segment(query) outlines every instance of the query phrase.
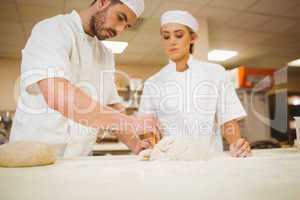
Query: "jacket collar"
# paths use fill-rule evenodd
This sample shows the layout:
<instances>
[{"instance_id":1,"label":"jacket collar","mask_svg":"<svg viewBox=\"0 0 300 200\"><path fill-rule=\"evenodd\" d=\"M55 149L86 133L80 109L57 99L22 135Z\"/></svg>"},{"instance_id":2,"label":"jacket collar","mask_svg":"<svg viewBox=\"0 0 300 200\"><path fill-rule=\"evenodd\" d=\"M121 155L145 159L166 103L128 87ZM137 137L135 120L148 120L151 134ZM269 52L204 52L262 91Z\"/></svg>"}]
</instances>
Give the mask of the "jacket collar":
<instances>
[{"instance_id":1,"label":"jacket collar","mask_svg":"<svg viewBox=\"0 0 300 200\"><path fill-rule=\"evenodd\" d=\"M193 54L192 56L190 53L189 58L187 62L188 67L189 65L189 68L192 68L193 67L194 59ZM169 65L176 67L175 61L174 63L172 60L171 60L169 60Z\"/></svg>"}]
</instances>

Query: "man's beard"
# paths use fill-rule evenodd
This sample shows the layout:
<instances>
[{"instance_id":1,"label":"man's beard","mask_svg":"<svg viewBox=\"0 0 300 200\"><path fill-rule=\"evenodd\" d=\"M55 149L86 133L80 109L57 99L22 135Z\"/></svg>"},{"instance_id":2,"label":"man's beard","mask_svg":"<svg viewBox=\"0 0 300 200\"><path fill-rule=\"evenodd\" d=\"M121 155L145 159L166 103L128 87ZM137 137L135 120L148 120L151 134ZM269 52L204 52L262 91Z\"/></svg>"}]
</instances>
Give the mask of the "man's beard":
<instances>
[{"instance_id":1,"label":"man's beard","mask_svg":"<svg viewBox=\"0 0 300 200\"><path fill-rule=\"evenodd\" d=\"M105 11L98 12L93 16L92 17L90 23L92 33L100 40L105 40L116 36L117 34L116 30L112 29L113 28L108 28L104 27L106 20L107 10L103 10ZM109 32L112 35L108 35Z\"/></svg>"}]
</instances>

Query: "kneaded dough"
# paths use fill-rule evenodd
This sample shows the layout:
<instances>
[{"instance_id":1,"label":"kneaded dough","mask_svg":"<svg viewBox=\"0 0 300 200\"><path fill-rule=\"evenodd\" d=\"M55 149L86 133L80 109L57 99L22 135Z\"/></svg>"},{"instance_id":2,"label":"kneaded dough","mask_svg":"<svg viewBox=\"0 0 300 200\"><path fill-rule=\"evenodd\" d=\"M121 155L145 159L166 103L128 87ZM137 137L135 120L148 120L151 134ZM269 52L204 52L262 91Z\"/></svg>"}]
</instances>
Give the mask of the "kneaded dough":
<instances>
[{"instance_id":1,"label":"kneaded dough","mask_svg":"<svg viewBox=\"0 0 300 200\"><path fill-rule=\"evenodd\" d=\"M8 143L0 146L0 167L27 167L40 166L49 165L55 163L56 159L56 152L54 148L53 148L48 144L39 142L23 141L17 141L19 142Z\"/></svg>"},{"instance_id":2,"label":"kneaded dough","mask_svg":"<svg viewBox=\"0 0 300 200\"><path fill-rule=\"evenodd\" d=\"M164 137L153 149L149 149L142 151L139 155L141 160L181 160L185 161L192 160L204 160L208 159L208 155L210 151L211 144L211 136L205 136L196 138L194 137L183 137L177 136L179 137Z\"/></svg>"}]
</instances>

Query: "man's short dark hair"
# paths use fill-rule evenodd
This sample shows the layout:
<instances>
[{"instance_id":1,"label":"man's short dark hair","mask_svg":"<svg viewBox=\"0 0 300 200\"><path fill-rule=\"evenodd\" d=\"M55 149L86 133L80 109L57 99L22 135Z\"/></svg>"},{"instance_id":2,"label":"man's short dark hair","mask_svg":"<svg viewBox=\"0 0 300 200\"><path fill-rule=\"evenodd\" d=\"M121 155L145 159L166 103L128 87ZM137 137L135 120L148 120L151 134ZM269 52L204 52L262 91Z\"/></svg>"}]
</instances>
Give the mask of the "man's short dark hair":
<instances>
[{"instance_id":1,"label":"man's short dark hair","mask_svg":"<svg viewBox=\"0 0 300 200\"><path fill-rule=\"evenodd\" d=\"M123 3L120 1L120 0L111 0L111 4ZM91 4L91 6L95 4L98 0L94 0Z\"/></svg>"}]
</instances>

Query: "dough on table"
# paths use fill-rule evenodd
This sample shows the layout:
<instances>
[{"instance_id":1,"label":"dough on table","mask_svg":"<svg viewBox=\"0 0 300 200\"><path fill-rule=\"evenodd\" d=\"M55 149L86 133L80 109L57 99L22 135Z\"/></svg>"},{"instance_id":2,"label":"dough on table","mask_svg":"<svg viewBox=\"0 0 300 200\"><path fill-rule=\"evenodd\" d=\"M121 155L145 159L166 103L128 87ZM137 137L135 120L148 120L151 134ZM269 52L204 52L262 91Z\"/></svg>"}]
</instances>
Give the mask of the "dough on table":
<instances>
[{"instance_id":1,"label":"dough on table","mask_svg":"<svg viewBox=\"0 0 300 200\"><path fill-rule=\"evenodd\" d=\"M212 142L211 140L213 139L211 135L205 135L200 137L165 137L156 145L155 145L153 149L149 149L142 151L139 155L142 160L180 160L184 161L195 160L208 160L208 155L211 149Z\"/></svg>"},{"instance_id":2,"label":"dough on table","mask_svg":"<svg viewBox=\"0 0 300 200\"><path fill-rule=\"evenodd\" d=\"M55 163L56 159L56 153L55 149L48 144L39 142L27 141L16 141L18 142L8 143L0 146L0 167L25 167L40 166L49 165Z\"/></svg>"}]
</instances>

